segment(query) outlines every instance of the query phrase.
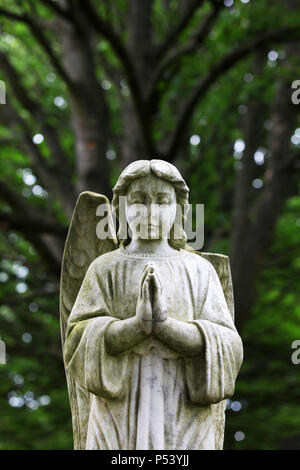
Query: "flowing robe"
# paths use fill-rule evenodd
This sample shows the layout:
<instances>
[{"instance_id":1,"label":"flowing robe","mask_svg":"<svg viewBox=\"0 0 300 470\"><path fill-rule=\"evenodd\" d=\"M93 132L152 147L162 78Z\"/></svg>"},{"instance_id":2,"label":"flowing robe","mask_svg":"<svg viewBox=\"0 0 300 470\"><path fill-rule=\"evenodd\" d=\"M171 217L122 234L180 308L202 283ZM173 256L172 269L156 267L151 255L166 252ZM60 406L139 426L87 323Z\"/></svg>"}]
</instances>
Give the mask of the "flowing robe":
<instances>
[{"instance_id":1,"label":"flowing robe","mask_svg":"<svg viewBox=\"0 0 300 470\"><path fill-rule=\"evenodd\" d=\"M242 343L230 315L218 276L211 263L194 253L183 250L167 255L150 255L134 254L120 248L97 258L89 267L69 318L64 352L67 370L79 384L90 392L91 404L86 445L87 449L131 450L164 449L213 449L221 447L216 441L216 422L213 411L213 405L232 395L234 391L235 380L241 364L243 354ZM140 280L144 266L150 262L156 265L166 295L168 314L171 318L195 324L205 344L197 356L189 357L174 350L151 335L129 350L114 356L109 354L105 345L105 332L113 321L125 320L135 315Z\"/></svg>"}]
</instances>

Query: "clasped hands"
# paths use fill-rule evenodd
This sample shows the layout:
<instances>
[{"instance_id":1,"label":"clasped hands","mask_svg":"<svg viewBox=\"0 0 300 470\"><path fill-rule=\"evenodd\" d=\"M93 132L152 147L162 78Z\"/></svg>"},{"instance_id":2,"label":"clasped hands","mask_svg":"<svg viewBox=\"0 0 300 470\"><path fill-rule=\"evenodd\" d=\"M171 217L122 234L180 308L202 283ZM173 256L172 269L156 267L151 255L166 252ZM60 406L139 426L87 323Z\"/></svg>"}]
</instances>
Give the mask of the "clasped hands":
<instances>
[{"instance_id":1,"label":"clasped hands","mask_svg":"<svg viewBox=\"0 0 300 470\"><path fill-rule=\"evenodd\" d=\"M135 316L122 320L112 322L106 333L106 346L109 354L116 355L129 350L134 346L144 339L145 335L149 335L153 332L163 343L184 356L197 356L203 347L202 337L196 325L192 324L188 322L175 319L167 315L167 304L165 296L156 266L150 263L146 265L142 273L139 285L139 290Z\"/></svg>"},{"instance_id":2,"label":"clasped hands","mask_svg":"<svg viewBox=\"0 0 300 470\"><path fill-rule=\"evenodd\" d=\"M155 330L156 326L167 319L167 307L166 300L160 279L156 268L151 262L145 266L142 274L139 287L139 292L136 309L136 317L139 321L141 327L147 335L150 335L153 329Z\"/></svg>"}]
</instances>

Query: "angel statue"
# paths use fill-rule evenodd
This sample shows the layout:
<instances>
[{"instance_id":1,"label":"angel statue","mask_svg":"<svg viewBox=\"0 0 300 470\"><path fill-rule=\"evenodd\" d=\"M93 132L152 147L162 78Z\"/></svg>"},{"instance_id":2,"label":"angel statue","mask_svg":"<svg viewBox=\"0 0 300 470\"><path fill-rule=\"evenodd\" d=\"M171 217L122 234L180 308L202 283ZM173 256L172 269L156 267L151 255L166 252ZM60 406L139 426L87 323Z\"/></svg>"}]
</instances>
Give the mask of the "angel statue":
<instances>
[{"instance_id":1,"label":"angel statue","mask_svg":"<svg viewBox=\"0 0 300 470\"><path fill-rule=\"evenodd\" d=\"M232 396L243 356L243 346L233 321L233 293L228 257L220 254L199 253L188 246L183 223L179 229L177 212L188 204L189 189L176 167L166 161L154 159L134 161L125 168L113 189L112 212L108 199L100 194L85 192L80 195L75 208L66 243L63 261L61 283L61 320L64 360L73 422L74 444L76 449L144 450L223 449L226 398ZM96 227L99 221L97 206L105 204L108 216L109 237L98 237ZM158 208L158 217L150 218L152 206ZM114 215L119 221L118 235L115 234ZM141 214L139 224L134 223L138 210Z\"/></svg>"}]
</instances>

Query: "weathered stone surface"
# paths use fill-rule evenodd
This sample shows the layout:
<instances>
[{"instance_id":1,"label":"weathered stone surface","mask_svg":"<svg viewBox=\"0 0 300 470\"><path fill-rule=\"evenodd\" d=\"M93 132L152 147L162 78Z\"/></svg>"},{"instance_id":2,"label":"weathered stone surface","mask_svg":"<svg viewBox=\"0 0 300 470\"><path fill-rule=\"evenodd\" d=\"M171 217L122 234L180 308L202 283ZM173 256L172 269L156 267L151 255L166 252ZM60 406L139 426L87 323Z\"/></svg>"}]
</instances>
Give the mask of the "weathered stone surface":
<instances>
[{"instance_id":1,"label":"weathered stone surface","mask_svg":"<svg viewBox=\"0 0 300 470\"><path fill-rule=\"evenodd\" d=\"M111 239L99 240L96 236L96 225L99 219L94 216L97 203L105 203L109 212L109 204L105 197L94 193L82 193L75 209L65 249L61 286L61 312L64 358L72 412L75 449L221 449L223 445L225 399L233 394L235 382L242 360L242 343L233 323L233 295L228 256L194 252L185 243L184 230L179 241L172 236L177 204L184 205L188 199L188 188L175 166L160 160L145 160L135 162L125 169L114 188L114 208L120 219L119 197L126 194L125 219L132 231L131 236L119 245L113 232ZM149 232L149 218L145 215L139 228L144 224L147 236L138 231L134 223L135 208L137 204L145 210L159 204L160 223Z\"/></svg>"}]
</instances>

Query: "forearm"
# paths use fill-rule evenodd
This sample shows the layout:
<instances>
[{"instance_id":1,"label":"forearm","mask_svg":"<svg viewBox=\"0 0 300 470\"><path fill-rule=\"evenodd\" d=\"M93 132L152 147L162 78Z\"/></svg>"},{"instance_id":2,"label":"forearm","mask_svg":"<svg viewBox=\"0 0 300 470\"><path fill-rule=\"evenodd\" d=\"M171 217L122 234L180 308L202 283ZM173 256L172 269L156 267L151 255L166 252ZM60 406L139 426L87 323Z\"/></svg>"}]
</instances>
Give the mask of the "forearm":
<instances>
[{"instance_id":1,"label":"forearm","mask_svg":"<svg viewBox=\"0 0 300 470\"><path fill-rule=\"evenodd\" d=\"M126 351L133 347L147 337L146 333L145 333L140 324L139 320L135 316L125 320L115 321L111 323L107 330L105 334L105 345L108 353L112 355L116 355Z\"/></svg>"},{"instance_id":2,"label":"forearm","mask_svg":"<svg viewBox=\"0 0 300 470\"><path fill-rule=\"evenodd\" d=\"M196 325L178 320L168 317L167 319L161 322L155 322L153 329L154 335L161 341L175 350L187 356L195 356L199 354L203 348L203 340L201 334Z\"/></svg>"}]
</instances>

